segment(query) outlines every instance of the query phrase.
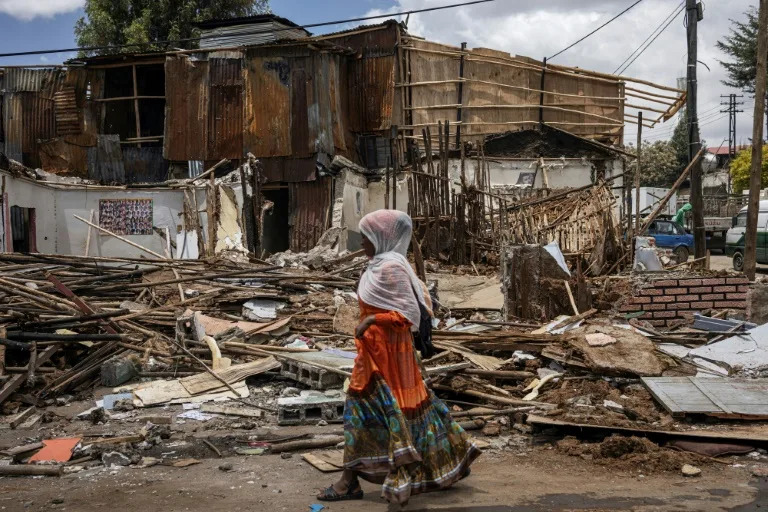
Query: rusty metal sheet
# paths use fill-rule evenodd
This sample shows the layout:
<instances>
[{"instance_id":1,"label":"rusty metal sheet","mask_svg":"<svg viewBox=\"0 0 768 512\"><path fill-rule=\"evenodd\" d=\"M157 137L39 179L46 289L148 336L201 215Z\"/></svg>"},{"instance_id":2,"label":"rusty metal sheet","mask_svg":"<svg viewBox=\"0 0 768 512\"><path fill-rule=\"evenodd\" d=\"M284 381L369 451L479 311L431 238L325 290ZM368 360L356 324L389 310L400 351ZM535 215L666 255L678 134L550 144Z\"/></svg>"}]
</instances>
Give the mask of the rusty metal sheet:
<instances>
[{"instance_id":1,"label":"rusty metal sheet","mask_svg":"<svg viewBox=\"0 0 768 512\"><path fill-rule=\"evenodd\" d=\"M263 167L263 176L270 182L297 182L312 181L316 179L317 160L315 156L301 158L277 157L259 159Z\"/></svg>"},{"instance_id":2,"label":"rusty metal sheet","mask_svg":"<svg viewBox=\"0 0 768 512\"><path fill-rule=\"evenodd\" d=\"M3 90L7 92L37 92L46 89L58 89L58 84L62 82L66 72L63 68L5 68Z\"/></svg>"},{"instance_id":3,"label":"rusty metal sheet","mask_svg":"<svg viewBox=\"0 0 768 512\"><path fill-rule=\"evenodd\" d=\"M307 88L308 98L307 116L308 120L308 151L313 152L323 152L333 154L334 146L330 99L330 90L329 81L330 69L329 54L314 53L311 60L311 67L312 76Z\"/></svg>"},{"instance_id":4,"label":"rusty metal sheet","mask_svg":"<svg viewBox=\"0 0 768 512\"><path fill-rule=\"evenodd\" d=\"M350 119L350 129L359 132L388 130L391 122L395 83L395 56L384 56L382 57L364 57L355 61L349 65L347 82Z\"/></svg>"},{"instance_id":5,"label":"rusty metal sheet","mask_svg":"<svg viewBox=\"0 0 768 512\"><path fill-rule=\"evenodd\" d=\"M81 133L81 119L80 110L77 105L75 87L73 86L64 86L62 89L54 94L55 122L57 135L73 135Z\"/></svg>"},{"instance_id":6,"label":"rusty metal sheet","mask_svg":"<svg viewBox=\"0 0 768 512\"><path fill-rule=\"evenodd\" d=\"M122 149L126 183L153 183L162 182L166 180L168 173L168 163L163 157L163 151L161 147L143 147L125 146Z\"/></svg>"},{"instance_id":7,"label":"rusty metal sheet","mask_svg":"<svg viewBox=\"0 0 768 512\"><path fill-rule=\"evenodd\" d=\"M125 183L125 170L120 143L120 139L118 135L97 135L97 145L88 149L88 178L104 183Z\"/></svg>"},{"instance_id":8,"label":"rusty metal sheet","mask_svg":"<svg viewBox=\"0 0 768 512\"><path fill-rule=\"evenodd\" d=\"M245 82L244 127L244 150L253 154L260 158L265 157L291 156L291 73L292 59L280 57L253 57L247 58Z\"/></svg>"},{"instance_id":9,"label":"rusty metal sheet","mask_svg":"<svg viewBox=\"0 0 768 512\"><path fill-rule=\"evenodd\" d=\"M290 237L290 250L295 251L306 252L314 247L322 234L328 228L331 186L332 180L326 176L315 181L289 184Z\"/></svg>"},{"instance_id":10,"label":"rusty metal sheet","mask_svg":"<svg viewBox=\"0 0 768 512\"><path fill-rule=\"evenodd\" d=\"M80 135L67 135L39 143L39 153L43 170L56 174L61 173L77 177L87 178L88 163L87 156L89 147L96 145L96 136L81 133Z\"/></svg>"},{"instance_id":11,"label":"rusty metal sheet","mask_svg":"<svg viewBox=\"0 0 768 512\"><path fill-rule=\"evenodd\" d=\"M22 92L16 94L20 97L22 116L21 129L22 163L31 167L40 167L41 163L39 153L39 141L55 137L55 117L53 99L43 97L39 92Z\"/></svg>"},{"instance_id":12,"label":"rusty metal sheet","mask_svg":"<svg viewBox=\"0 0 768 512\"><path fill-rule=\"evenodd\" d=\"M21 162L23 158L22 151L22 116L21 99L19 95L15 93L7 93L3 95L4 113L4 119L3 119L5 138L5 153L8 158Z\"/></svg>"},{"instance_id":13,"label":"rusty metal sheet","mask_svg":"<svg viewBox=\"0 0 768 512\"><path fill-rule=\"evenodd\" d=\"M208 158L218 159L222 158L239 159L243 157L243 96L242 59L226 59L210 58L209 63L210 96L208 127L209 132L208 141Z\"/></svg>"},{"instance_id":14,"label":"rusty metal sheet","mask_svg":"<svg viewBox=\"0 0 768 512\"><path fill-rule=\"evenodd\" d=\"M294 67L291 71L292 94L291 103L291 141L292 153L294 157L304 157L310 155L309 140L308 97L309 91L308 78L306 68L306 59L297 59Z\"/></svg>"},{"instance_id":15,"label":"rusty metal sheet","mask_svg":"<svg viewBox=\"0 0 768 512\"><path fill-rule=\"evenodd\" d=\"M328 83L328 90L333 142L334 147L342 152L346 150L346 121L343 108L342 89L340 82L340 77L342 72L341 65L341 58L337 55L328 55L332 62L329 68Z\"/></svg>"},{"instance_id":16,"label":"rusty metal sheet","mask_svg":"<svg viewBox=\"0 0 768 512\"><path fill-rule=\"evenodd\" d=\"M169 56L166 60L165 68L166 86L166 109L164 149L165 158L178 161L191 160L205 160L207 156L208 134L208 62L192 59L186 56Z\"/></svg>"}]
</instances>

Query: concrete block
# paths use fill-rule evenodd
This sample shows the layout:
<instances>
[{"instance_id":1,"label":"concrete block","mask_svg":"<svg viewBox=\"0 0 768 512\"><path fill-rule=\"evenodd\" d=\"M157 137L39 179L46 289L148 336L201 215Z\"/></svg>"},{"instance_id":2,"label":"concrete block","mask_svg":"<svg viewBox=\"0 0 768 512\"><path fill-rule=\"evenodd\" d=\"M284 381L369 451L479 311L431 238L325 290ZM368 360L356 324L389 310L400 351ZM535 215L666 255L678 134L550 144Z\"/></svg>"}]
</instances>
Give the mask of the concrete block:
<instances>
[{"instance_id":1,"label":"concrete block","mask_svg":"<svg viewBox=\"0 0 768 512\"><path fill-rule=\"evenodd\" d=\"M330 390L325 392L315 391L302 391L299 396L285 397L277 399L278 409L278 425L293 425L308 424L313 425L322 420L329 422L343 422L344 406L346 396L342 390Z\"/></svg>"},{"instance_id":2,"label":"concrete block","mask_svg":"<svg viewBox=\"0 0 768 512\"><path fill-rule=\"evenodd\" d=\"M280 373L284 376L317 390L332 389L342 388L345 379L343 375L315 366L311 363L317 363L323 366L336 368L351 372L354 363L353 359L323 352L308 352L306 353L295 353L291 354L294 359L298 359L302 361L287 360L282 362Z\"/></svg>"}]
</instances>

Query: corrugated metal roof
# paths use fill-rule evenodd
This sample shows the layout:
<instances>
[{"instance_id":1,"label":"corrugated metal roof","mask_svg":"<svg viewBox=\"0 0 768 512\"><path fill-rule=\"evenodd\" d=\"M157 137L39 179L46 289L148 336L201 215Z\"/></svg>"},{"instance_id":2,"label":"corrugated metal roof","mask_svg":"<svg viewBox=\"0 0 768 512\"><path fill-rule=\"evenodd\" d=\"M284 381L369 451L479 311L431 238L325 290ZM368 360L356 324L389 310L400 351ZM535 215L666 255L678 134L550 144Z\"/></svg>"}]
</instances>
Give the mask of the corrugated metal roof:
<instances>
[{"instance_id":1,"label":"corrugated metal roof","mask_svg":"<svg viewBox=\"0 0 768 512\"><path fill-rule=\"evenodd\" d=\"M61 68L5 68L5 74L3 82L3 92L31 92L40 91L45 87L51 87L55 88L55 82L60 82L63 78L66 72Z\"/></svg>"},{"instance_id":2,"label":"corrugated metal roof","mask_svg":"<svg viewBox=\"0 0 768 512\"><path fill-rule=\"evenodd\" d=\"M259 45L285 39L307 39L307 34L303 29L293 28L285 24L273 21L267 21L253 25L242 25L224 26L203 30L201 35L210 39L200 39L199 44L201 49Z\"/></svg>"}]
</instances>

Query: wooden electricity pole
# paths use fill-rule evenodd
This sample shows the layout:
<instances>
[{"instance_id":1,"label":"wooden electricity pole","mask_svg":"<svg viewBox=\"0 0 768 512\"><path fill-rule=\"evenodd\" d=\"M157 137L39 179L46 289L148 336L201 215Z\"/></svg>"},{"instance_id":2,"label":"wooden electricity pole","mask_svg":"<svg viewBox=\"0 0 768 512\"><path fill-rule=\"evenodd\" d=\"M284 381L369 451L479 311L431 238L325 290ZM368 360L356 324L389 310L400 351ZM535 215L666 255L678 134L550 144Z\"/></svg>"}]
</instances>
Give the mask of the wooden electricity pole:
<instances>
[{"instance_id":1,"label":"wooden electricity pole","mask_svg":"<svg viewBox=\"0 0 768 512\"><path fill-rule=\"evenodd\" d=\"M750 280L755 280L756 261L757 227L761 181L763 134L763 118L765 110L766 76L766 60L768 60L768 0L760 0L755 89L755 103L754 108L750 178L744 261L744 272Z\"/></svg>"},{"instance_id":2,"label":"wooden electricity pole","mask_svg":"<svg viewBox=\"0 0 768 512\"><path fill-rule=\"evenodd\" d=\"M692 162L700 147L697 110L697 26L699 15L699 9L697 0L686 0L687 41L688 45L687 74L687 104L686 108L688 120L688 162ZM706 255L706 236L704 224L702 188L702 169L701 160L697 160L692 167L690 177L690 202L692 206L694 245L695 259L702 258Z\"/></svg>"}]
</instances>

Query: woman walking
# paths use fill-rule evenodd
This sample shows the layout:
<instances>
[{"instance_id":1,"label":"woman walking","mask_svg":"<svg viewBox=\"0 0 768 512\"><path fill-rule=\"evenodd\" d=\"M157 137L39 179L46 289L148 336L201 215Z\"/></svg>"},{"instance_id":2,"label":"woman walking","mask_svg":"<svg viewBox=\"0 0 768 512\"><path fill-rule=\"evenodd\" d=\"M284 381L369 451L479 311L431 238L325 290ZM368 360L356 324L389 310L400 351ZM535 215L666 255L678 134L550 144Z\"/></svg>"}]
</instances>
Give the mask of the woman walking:
<instances>
[{"instance_id":1,"label":"woman walking","mask_svg":"<svg viewBox=\"0 0 768 512\"><path fill-rule=\"evenodd\" d=\"M412 221L407 214L394 210L380 210L365 216L360 223L363 245L370 262L359 283L360 322L354 335L358 353L350 381L344 413L344 471L340 480L320 493L319 499L329 501L363 499L363 494L358 478L382 485L382 497L391 503L406 504L411 495L447 488L469 474L469 466L480 453L460 426L451 419L448 409L425 385L414 353L412 327L420 324L422 305L431 316L431 301L425 286L416 276L405 256L411 239Z\"/></svg>"}]
</instances>

